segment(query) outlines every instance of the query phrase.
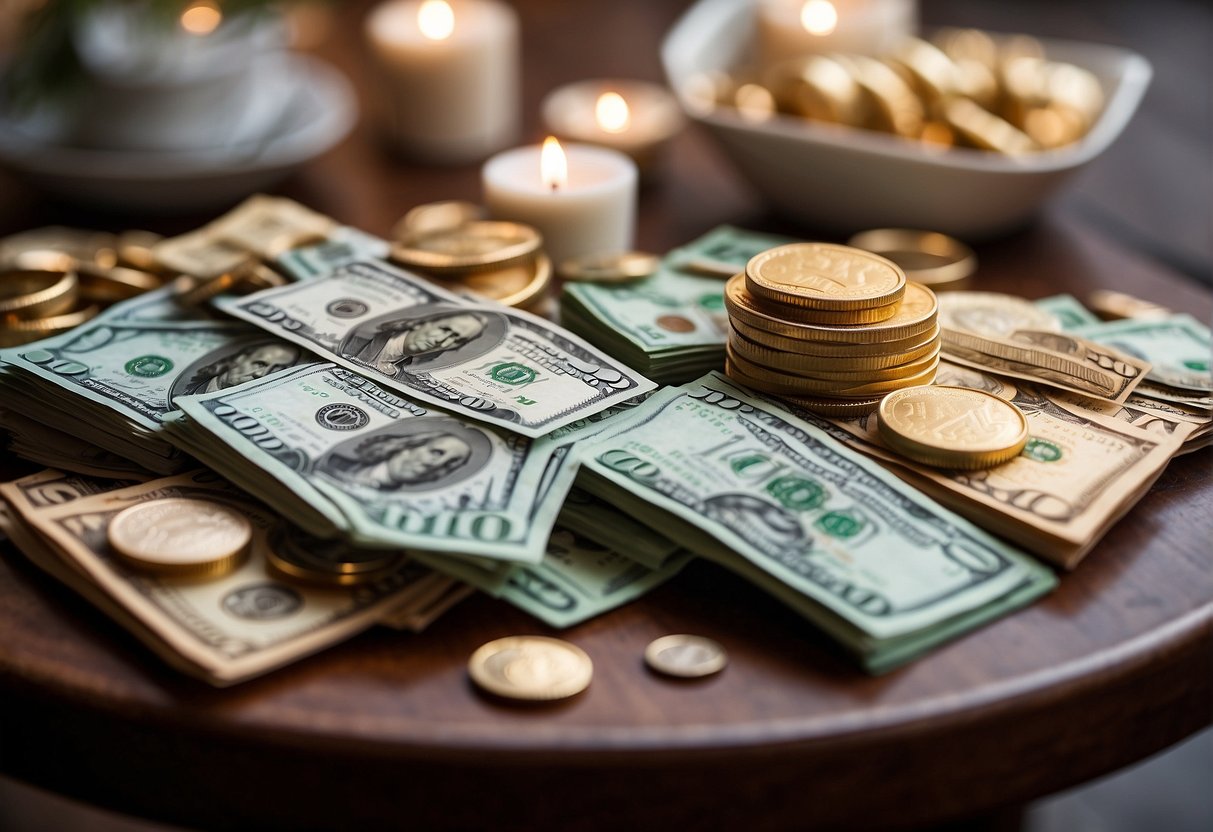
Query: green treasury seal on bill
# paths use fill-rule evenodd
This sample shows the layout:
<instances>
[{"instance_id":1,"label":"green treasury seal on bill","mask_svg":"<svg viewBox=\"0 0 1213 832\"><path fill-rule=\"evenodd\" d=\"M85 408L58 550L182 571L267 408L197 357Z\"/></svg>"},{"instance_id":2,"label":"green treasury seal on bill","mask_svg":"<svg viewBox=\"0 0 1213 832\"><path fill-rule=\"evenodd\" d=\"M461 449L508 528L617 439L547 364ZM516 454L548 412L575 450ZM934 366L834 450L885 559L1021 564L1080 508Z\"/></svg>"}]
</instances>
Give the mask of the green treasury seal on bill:
<instances>
[{"instance_id":1,"label":"green treasury seal on bill","mask_svg":"<svg viewBox=\"0 0 1213 832\"><path fill-rule=\"evenodd\" d=\"M533 438L655 388L652 382L563 329L537 316L490 302L470 301L387 264L368 261L346 263L325 277L218 302L223 310L386 386L476 420L503 426Z\"/></svg>"}]
</instances>

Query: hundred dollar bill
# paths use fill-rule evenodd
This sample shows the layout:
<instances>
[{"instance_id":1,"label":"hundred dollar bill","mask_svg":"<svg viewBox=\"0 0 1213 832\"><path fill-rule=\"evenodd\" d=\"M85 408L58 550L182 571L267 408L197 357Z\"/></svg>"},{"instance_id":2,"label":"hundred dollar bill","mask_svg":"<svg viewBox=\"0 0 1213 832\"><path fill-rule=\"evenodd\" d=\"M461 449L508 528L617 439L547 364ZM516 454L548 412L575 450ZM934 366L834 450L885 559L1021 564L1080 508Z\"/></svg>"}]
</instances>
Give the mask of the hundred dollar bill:
<instances>
[{"instance_id":1,"label":"hundred dollar bill","mask_svg":"<svg viewBox=\"0 0 1213 832\"><path fill-rule=\"evenodd\" d=\"M359 261L387 259L391 245L386 241L349 226L343 226L333 231L325 242L293 249L280 255L275 262L277 268L295 281L311 280L327 276L346 264Z\"/></svg>"},{"instance_id":2,"label":"hundred dollar bill","mask_svg":"<svg viewBox=\"0 0 1213 832\"><path fill-rule=\"evenodd\" d=\"M561 452L557 464L551 465L559 443L543 439L533 440L422 405L333 364L311 364L233 390L178 400L184 415L170 421L167 434L198 458L263 499L314 534L330 536L339 530L361 545L400 547L537 563L573 474Z\"/></svg>"},{"instance_id":3,"label":"hundred dollar bill","mask_svg":"<svg viewBox=\"0 0 1213 832\"><path fill-rule=\"evenodd\" d=\"M463 415L535 437L653 389L654 383L544 319L488 301L477 302L459 297L423 279L384 264L357 262L343 265L327 277L263 291L247 297L220 299L220 308L335 363L364 374L382 384Z\"/></svg>"},{"instance_id":4,"label":"hundred dollar bill","mask_svg":"<svg viewBox=\"0 0 1213 832\"><path fill-rule=\"evenodd\" d=\"M159 427L180 396L225 389L311 358L303 349L235 321L183 326L167 323L118 324L104 319L51 338L0 352L5 372L0 376L5 408L132 460L154 472L172 473L186 463L180 453L159 434Z\"/></svg>"},{"instance_id":5,"label":"hundred dollar bill","mask_svg":"<svg viewBox=\"0 0 1213 832\"><path fill-rule=\"evenodd\" d=\"M472 585L525 611L553 627L564 628L578 624L636 599L677 574L693 556L682 550L657 569L651 569L572 531L558 527L551 534L544 559L539 564L513 566L500 581L466 576Z\"/></svg>"},{"instance_id":6,"label":"hundred dollar bill","mask_svg":"<svg viewBox=\"0 0 1213 832\"><path fill-rule=\"evenodd\" d=\"M0 428L10 434L9 450L17 456L52 468L92 477L127 479L139 481L151 478L150 472L128 459L70 434L51 428L38 419L31 419L0 407Z\"/></svg>"},{"instance_id":7,"label":"hundred dollar bill","mask_svg":"<svg viewBox=\"0 0 1213 832\"><path fill-rule=\"evenodd\" d=\"M619 285L566 283L561 300L561 323L586 339L662 383L689 381L723 364L728 328L721 277L704 276L695 266L706 261L731 274L742 271L750 258L763 251L792 240L723 226L667 254L657 274L637 282Z\"/></svg>"},{"instance_id":8,"label":"hundred dollar bill","mask_svg":"<svg viewBox=\"0 0 1213 832\"><path fill-rule=\"evenodd\" d=\"M862 457L768 399L749 393L715 372L687 386L663 390L622 420L618 429L582 446L582 474L578 483L697 553L739 572L816 622L860 657L866 667L878 673L1036 597L1056 585L1051 572L907 486L871 460Z\"/></svg>"},{"instance_id":9,"label":"hundred dollar bill","mask_svg":"<svg viewBox=\"0 0 1213 832\"><path fill-rule=\"evenodd\" d=\"M939 470L916 464L886 447L880 438L875 415L848 420L827 420L810 413L799 414L846 444L892 465L895 473L973 521L1066 568L1073 568L1109 528L1141 498L1182 444L1191 426L1162 428L1088 410L1077 397L1059 398L1026 384L1012 385L1008 381L942 362L937 383L983 389L1014 403L1028 417L1029 443L1018 457L994 468L965 472Z\"/></svg>"},{"instance_id":10,"label":"hundred dollar bill","mask_svg":"<svg viewBox=\"0 0 1213 832\"><path fill-rule=\"evenodd\" d=\"M557 524L608 549L618 552L627 558L654 570L659 569L682 551L678 545L665 536L581 488L574 486L568 493L558 519Z\"/></svg>"},{"instance_id":11,"label":"hundred dollar bill","mask_svg":"<svg viewBox=\"0 0 1213 832\"><path fill-rule=\"evenodd\" d=\"M1149 362L1152 366L1147 379L1158 384L1187 391L1208 392L1213 391L1213 373L1210 368L1213 339L1208 328L1189 315L1173 315L1160 320L1139 320L1129 319L1107 322L1097 322L1075 330L1075 334Z\"/></svg>"},{"instance_id":12,"label":"hundred dollar bill","mask_svg":"<svg viewBox=\"0 0 1213 832\"><path fill-rule=\"evenodd\" d=\"M265 553L279 535L296 533L257 503L208 472L197 472L94 494L61 499L76 486L44 473L42 481L2 484L0 490L20 527L19 548L35 550L33 557L57 559L72 588L82 588L89 600L104 599L99 605L170 663L215 685L227 685L256 676L337 643L374 624L385 612L398 607L428 571L412 564L374 584L350 589L335 588L315 589L279 581L268 572ZM216 501L244 514L254 527L249 559L233 573L205 582L149 575L130 569L111 556L107 539L107 525L121 509L149 500L177 497ZM58 499L43 498L49 490Z\"/></svg>"},{"instance_id":13,"label":"hundred dollar bill","mask_svg":"<svg viewBox=\"0 0 1213 832\"><path fill-rule=\"evenodd\" d=\"M967 366L1016 378L1033 381L1090 396L1123 402L1150 370L1149 363L1067 333L1019 329L1002 339L945 327L942 334L941 352L949 359Z\"/></svg>"}]
</instances>

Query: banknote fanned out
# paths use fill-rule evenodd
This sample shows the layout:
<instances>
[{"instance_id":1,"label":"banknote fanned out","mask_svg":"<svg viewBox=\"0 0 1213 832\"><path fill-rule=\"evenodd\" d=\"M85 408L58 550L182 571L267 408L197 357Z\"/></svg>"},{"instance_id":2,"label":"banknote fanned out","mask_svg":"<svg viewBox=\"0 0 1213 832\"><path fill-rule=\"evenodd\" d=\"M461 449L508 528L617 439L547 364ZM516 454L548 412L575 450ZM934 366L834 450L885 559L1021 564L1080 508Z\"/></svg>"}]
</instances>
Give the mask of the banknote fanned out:
<instances>
[{"instance_id":1,"label":"banknote fanned out","mask_svg":"<svg viewBox=\"0 0 1213 832\"><path fill-rule=\"evenodd\" d=\"M274 579L266 569L266 551L277 534L299 534L256 502L208 472L197 472L106 491L79 478L48 470L0 487L9 508L12 540L32 561L89 600L173 666L217 686L233 685L340 642L373 625L380 617L408 605L419 588L426 588L428 570L414 563L405 563L400 570L376 583L349 589L333 588L315 589ZM107 525L120 510L152 499L183 497L218 502L243 514L251 522L254 533L250 557L241 567L219 579L205 582L137 573L112 556L107 539Z\"/></svg>"},{"instance_id":2,"label":"banknote fanned out","mask_svg":"<svg viewBox=\"0 0 1213 832\"><path fill-rule=\"evenodd\" d=\"M383 263L370 261L346 263L327 276L218 302L220 308L318 356L365 375L380 384L474 420L490 423L533 438L653 389L655 384L563 329L539 317L488 301L474 301L451 293L426 280Z\"/></svg>"},{"instance_id":3,"label":"banknote fanned out","mask_svg":"<svg viewBox=\"0 0 1213 832\"><path fill-rule=\"evenodd\" d=\"M1122 403L1150 370L1149 363L1068 333L1028 330L1017 330L1003 339L960 330L945 328L942 334L942 353L950 360L974 368Z\"/></svg>"},{"instance_id":4,"label":"banknote fanned out","mask_svg":"<svg viewBox=\"0 0 1213 832\"><path fill-rule=\"evenodd\" d=\"M883 672L943 642L1026 603L1052 588L1057 580L1050 571L911 488L873 462L852 451L771 400L753 395L716 373L693 384L662 390L595 440L579 445L583 467L577 483L649 526L657 528L694 553L716 561L751 580L822 627L873 672Z\"/></svg>"},{"instance_id":5,"label":"banknote fanned out","mask_svg":"<svg viewBox=\"0 0 1213 832\"><path fill-rule=\"evenodd\" d=\"M1072 569L1112 525L1140 499L1181 445L1193 426L1173 422L1136 425L1134 414L1104 415L1084 405L1081 396L1054 393L943 362L938 383L985 390L1014 403L1027 417L1030 437L1024 451L1013 460L986 470L965 472L941 470L918 465L890 449L881 439L874 415L848 420L827 420L809 413L800 414L836 439L888 464L904 480L976 523L1061 566ZM1109 409L1123 407L1104 402Z\"/></svg>"},{"instance_id":6,"label":"banknote fanned out","mask_svg":"<svg viewBox=\"0 0 1213 832\"><path fill-rule=\"evenodd\" d=\"M656 275L633 283L614 285L566 283L561 300L561 323L584 338L661 383L682 383L723 365L729 322L724 303L724 278L743 271L748 260L760 252L792 240L722 226L666 255ZM708 261L721 271L715 276L702 276L695 271L694 263Z\"/></svg>"}]
</instances>

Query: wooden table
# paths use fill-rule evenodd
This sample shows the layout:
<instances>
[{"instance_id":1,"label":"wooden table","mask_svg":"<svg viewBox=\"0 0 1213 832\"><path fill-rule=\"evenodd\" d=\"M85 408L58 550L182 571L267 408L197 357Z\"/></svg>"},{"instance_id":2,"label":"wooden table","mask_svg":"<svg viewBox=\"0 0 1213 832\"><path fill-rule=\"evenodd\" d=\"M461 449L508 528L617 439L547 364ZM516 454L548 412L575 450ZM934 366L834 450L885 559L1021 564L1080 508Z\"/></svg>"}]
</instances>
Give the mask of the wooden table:
<instances>
[{"instance_id":1,"label":"wooden table","mask_svg":"<svg viewBox=\"0 0 1213 832\"><path fill-rule=\"evenodd\" d=\"M1213 722L1209 659L1213 638L1209 543L1213 522L1209 450L1174 460L1145 498L1048 597L887 676L867 678L811 626L755 589L710 564L694 564L676 580L632 605L562 633L593 656L597 672L589 692L560 706L509 707L479 696L465 677L465 659L491 637L548 630L502 602L473 597L417 637L379 629L261 680L219 692L176 674L105 617L29 566L6 544L0 556L0 772L62 793L134 814L205 828L658 829L909 828L995 813L1137 761ZM1096 191L1134 199L1136 175L1103 159L1033 227L980 249L979 286L1033 297L1105 287L1128 290L1209 320L1210 293L1160 262L1207 270L1207 256L1191 246L1191 214L1166 227L1131 223L1137 234L1107 232L1146 209L1092 211L1081 196ZM552 3L521 2L527 44L526 111L554 84L590 75L657 76L655 45L680 8L673 2ZM363 125L352 139L288 183L284 191L346 222L383 234L408 206L432 199L477 197L476 169L426 170L392 162L377 150L373 130ZM704 135L691 131L679 139L660 183L643 194L640 244L665 250L722 222L806 234L768 217ZM671 632L700 633L725 643L733 660L723 675L696 683L673 683L646 672L640 656L649 639ZM197 221L89 215L50 205L0 177L0 233L48 221L175 230ZM324 53L367 90L368 70L358 52L358 10L346 8ZM1153 129L1129 129L1129 151L1182 179L1183 153L1159 159ZM999 24L997 4L927 4L927 18ZM593 39L562 36L592 28Z\"/></svg>"}]
</instances>

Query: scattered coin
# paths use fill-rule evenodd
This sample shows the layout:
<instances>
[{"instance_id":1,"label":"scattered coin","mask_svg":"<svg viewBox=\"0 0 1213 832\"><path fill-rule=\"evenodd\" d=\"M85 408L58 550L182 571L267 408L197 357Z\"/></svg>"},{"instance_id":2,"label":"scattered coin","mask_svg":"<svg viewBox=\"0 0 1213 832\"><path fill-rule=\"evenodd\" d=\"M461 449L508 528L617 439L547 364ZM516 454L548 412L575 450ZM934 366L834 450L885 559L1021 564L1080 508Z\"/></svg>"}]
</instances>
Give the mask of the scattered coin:
<instances>
[{"instance_id":1,"label":"scattered coin","mask_svg":"<svg viewBox=\"0 0 1213 832\"><path fill-rule=\"evenodd\" d=\"M154 252L154 247L164 239L161 235L149 231L135 230L130 230L119 233L116 243L116 250L119 263L124 266L146 272L156 272L160 267Z\"/></svg>"},{"instance_id":2,"label":"scattered coin","mask_svg":"<svg viewBox=\"0 0 1213 832\"><path fill-rule=\"evenodd\" d=\"M499 268L534 257L542 246L542 237L536 229L519 223L495 221L473 221L455 228L443 229L411 238L407 241L394 244L391 250L391 258L404 266L438 274L462 273L491 268Z\"/></svg>"},{"instance_id":3,"label":"scattered coin","mask_svg":"<svg viewBox=\"0 0 1213 832\"><path fill-rule=\"evenodd\" d=\"M272 571L287 579L328 586L355 586L371 583L393 572L403 565L406 557L401 551L355 548L340 540L328 540L315 537L283 525L274 530L266 550L267 563Z\"/></svg>"},{"instance_id":4,"label":"scattered coin","mask_svg":"<svg viewBox=\"0 0 1213 832\"><path fill-rule=\"evenodd\" d=\"M848 245L875 253L897 263L906 274L908 280L928 287L935 291L960 289L977 268L977 258L971 248L955 238L936 232L894 228L881 228L858 233L848 240Z\"/></svg>"},{"instance_id":5,"label":"scattered coin","mask_svg":"<svg viewBox=\"0 0 1213 832\"><path fill-rule=\"evenodd\" d=\"M891 393L880 403L877 415L880 435L891 448L914 461L940 468L971 470L992 467L1012 459L1022 451L1028 441L1028 425L1026 417L1015 405L990 393L963 387L929 386L901 390Z\"/></svg>"},{"instance_id":6,"label":"scattered coin","mask_svg":"<svg viewBox=\"0 0 1213 832\"><path fill-rule=\"evenodd\" d=\"M402 242L406 242L418 237L458 228L468 223L480 220L483 216L483 210L480 206L466 201L450 200L419 205L407 212L401 220L397 222L392 231L392 239Z\"/></svg>"},{"instance_id":7,"label":"scattered coin","mask_svg":"<svg viewBox=\"0 0 1213 832\"><path fill-rule=\"evenodd\" d=\"M113 303L128 299L160 287L162 282L161 278L150 272L132 268L117 266L106 269L92 264L82 263L77 266L81 297L87 300L105 303Z\"/></svg>"},{"instance_id":8,"label":"scattered coin","mask_svg":"<svg viewBox=\"0 0 1213 832\"><path fill-rule=\"evenodd\" d=\"M0 347L17 346L46 338L69 330L84 323L99 314L102 308L94 303L65 313L27 320L10 316L4 317L0 323Z\"/></svg>"},{"instance_id":9,"label":"scattered coin","mask_svg":"<svg viewBox=\"0 0 1213 832\"><path fill-rule=\"evenodd\" d=\"M564 261L559 268L560 276L567 280L607 283L621 283L634 281L650 276L656 272L660 266L661 259L658 255L637 251L629 251L611 254L589 255Z\"/></svg>"},{"instance_id":10,"label":"scattered coin","mask_svg":"<svg viewBox=\"0 0 1213 832\"><path fill-rule=\"evenodd\" d=\"M939 322L942 327L966 331L993 337L1003 337L1019 330L1035 330L1058 331L1060 326L1056 318L1023 298L1006 294L987 292L948 292L939 296Z\"/></svg>"},{"instance_id":11,"label":"scattered coin","mask_svg":"<svg viewBox=\"0 0 1213 832\"><path fill-rule=\"evenodd\" d=\"M534 701L547 701L571 697L585 690L593 676L593 664L588 655L577 646L559 639L537 636L512 636L488 642L476 650L469 659L468 670L473 681L485 691L506 698Z\"/></svg>"},{"instance_id":12,"label":"scattered coin","mask_svg":"<svg viewBox=\"0 0 1213 832\"><path fill-rule=\"evenodd\" d=\"M439 276L446 282L455 283L468 290L508 306L532 310L545 300L552 281L552 265L549 258L542 253L531 260L512 264L496 269L472 272L455 277Z\"/></svg>"},{"instance_id":13,"label":"scattered coin","mask_svg":"<svg viewBox=\"0 0 1213 832\"><path fill-rule=\"evenodd\" d=\"M111 547L123 561L136 568L165 575L218 577L231 571L246 557L251 537L251 523L242 513L214 501L184 498L164 498L137 504L121 511L110 522L106 533Z\"/></svg>"},{"instance_id":14,"label":"scattered coin","mask_svg":"<svg viewBox=\"0 0 1213 832\"><path fill-rule=\"evenodd\" d=\"M648 666L659 673L684 678L700 678L720 672L727 664L727 653L718 642L704 637L684 634L672 634L655 639L645 648L644 657Z\"/></svg>"},{"instance_id":15,"label":"scattered coin","mask_svg":"<svg viewBox=\"0 0 1213 832\"><path fill-rule=\"evenodd\" d=\"M78 295L78 278L73 270L18 269L0 272L0 318L11 316L22 319L50 316L68 309L75 303Z\"/></svg>"},{"instance_id":16,"label":"scattered coin","mask_svg":"<svg viewBox=\"0 0 1213 832\"><path fill-rule=\"evenodd\" d=\"M1163 319L1174 314L1170 309L1149 301L1141 299L1125 293L1109 290L1094 290L1087 297L1087 306L1100 317L1106 320L1115 320L1128 318L1141 319Z\"/></svg>"},{"instance_id":17,"label":"scattered coin","mask_svg":"<svg viewBox=\"0 0 1213 832\"><path fill-rule=\"evenodd\" d=\"M678 270L701 276L729 279L738 274L737 266L728 262L699 257L695 257L678 264Z\"/></svg>"}]
</instances>

